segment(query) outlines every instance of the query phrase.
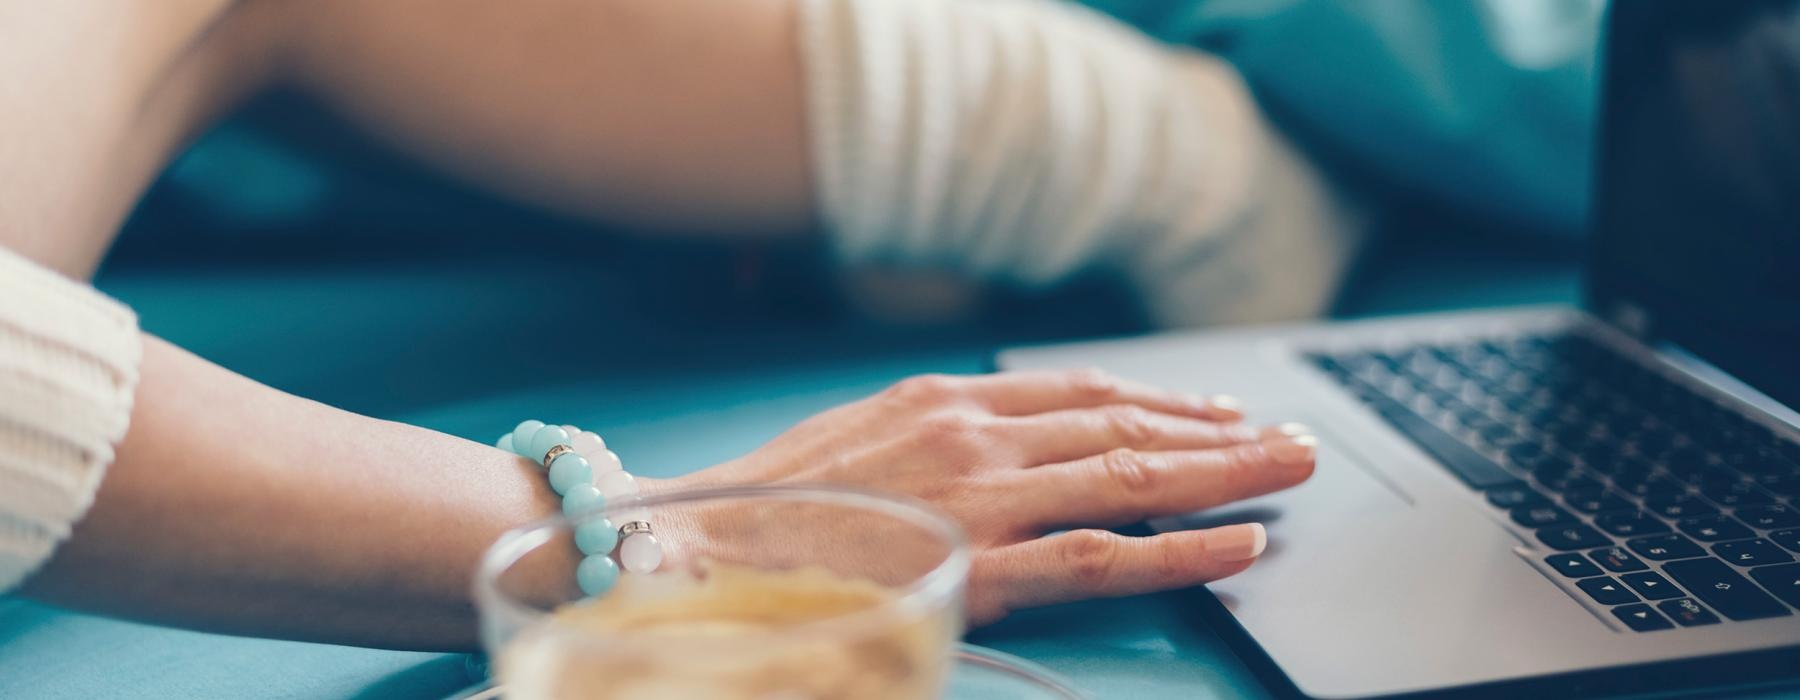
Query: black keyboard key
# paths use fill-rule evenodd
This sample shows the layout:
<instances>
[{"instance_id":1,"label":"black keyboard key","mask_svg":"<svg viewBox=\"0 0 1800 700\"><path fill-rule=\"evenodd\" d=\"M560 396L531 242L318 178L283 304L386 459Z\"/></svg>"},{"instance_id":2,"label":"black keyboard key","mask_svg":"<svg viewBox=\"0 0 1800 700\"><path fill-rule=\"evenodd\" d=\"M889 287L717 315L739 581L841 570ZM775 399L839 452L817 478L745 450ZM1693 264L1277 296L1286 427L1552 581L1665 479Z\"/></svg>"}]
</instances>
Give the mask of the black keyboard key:
<instances>
[{"instance_id":1,"label":"black keyboard key","mask_svg":"<svg viewBox=\"0 0 1800 700\"><path fill-rule=\"evenodd\" d=\"M1790 606L1800 609L1800 563L1756 568L1750 571L1751 577Z\"/></svg>"},{"instance_id":2,"label":"black keyboard key","mask_svg":"<svg viewBox=\"0 0 1800 700\"><path fill-rule=\"evenodd\" d=\"M1586 472L1572 472L1560 477L1546 480L1542 482L1547 489L1561 493L1572 491L1587 491L1604 488L1604 484Z\"/></svg>"},{"instance_id":3,"label":"black keyboard key","mask_svg":"<svg viewBox=\"0 0 1800 700\"><path fill-rule=\"evenodd\" d=\"M1779 505L1773 505L1739 509L1735 514L1739 520L1753 527L1760 529L1770 529L1800 526L1800 516L1790 507Z\"/></svg>"},{"instance_id":4,"label":"black keyboard key","mask_svg":"<svg viewBox=\"0 0 1800 700\"><path fill-rule=\"evenodd\" d=\"M1762 476L1758 478L1758 482L1766 489L1775 493L1791 497L1800 498L1800 474L1792 473Z\"/></svg>"},{"instance_id":5,"label":"black keyboard key","mask_svg":"<svg viewBox=\"0 0 1800 700\"><path fill-rule=\"evenodd\" d=\"M1660 600L1679 597L1685 595L1665 578L1653 571L1641 571L1619 575L1619 578L1644 598L1650 600Z\"/></svg>"},{"instance_id":6,"label":"black keyboard key","mask_svg":"<svg viewBox=\"0 0 1800 700\"><path fill-rule=\"evenodd\" d=\"M1604 489L1585 489L1566 492L1564 496L1565 503L1570 508L1583 513L1595 513L1605 511L1632 509L1633 505L1617 492Z\"/></svg>"},{"instance_id":7,"label":"black keyboard key","mask_svg":"<svg viewBox=\"0 0 1800 700\"><path fill-rule=\"evenodd\" d=\"M1515 445L1505 450L1504 455L1507 462L1527 470L1534 470L1552 457L1543 450L1542 446L1534 442L1528 442Z\"/></svg>"},{"instance_id":8,"label":"black keyboard key","mask_svg":"<svg viewBox=\"0 0 1800 700\"><path fill-rule=\"evenodd\" d=\"M1578 522L1575 517L1566 511L1553 505L1540 505L1515 508L1511 513L1512 519L1520 525L1531 528L1548 527Z\"/></svg>"},{"instance_id":9,"label":"black keyboard key","mask_svg":"<svg viewBox=\"0 0 1800 700\"><path fill-rule=\"evenodd\" d=\"M1554 554L1546 558L1546 562L1564 576L1572 578L1582 578L1599 575L1603 573L1596 564L1579 554L1573 553Z\"/></svg>"},{"instance_id":10,"label":"black keyboard key","mask_svg":"<svg viewBox=\"0 0 1800 700\"><path fill-rule=\"evenodd\" d=\"M1543 528L1537 532L1538 539L1551 548L1564 551L1593 548L1610 544L1611 540L1600 532L1588 526L1577 524L1568 526Z\"/></svg>"},{"instance_id":11,"label":"black keyboard key","mask_svg":"<svg viewBox=\"0 0 1800 700\"><path fill-rule=\"evenodd\" d=\"M1631 629L1640 632L1645 632L1672 629L1672 625L1668 620L1646 605L1640 604L1632 604L1618 607L1612 610L1613 614Z\"/></svg>"},{"instance_id":12,"label":"black keyboard key","mask_svg":"<svg viewBox=\"0 0 1800 700\"><path fill-rule=\"evenodd\" d=\"M1727 618L1740 621L1789 615L1788 609L1723 562L1712 558L1699 558L1665 563L1662 569L1680 585Z\"/></svg>"},{"instance_id":13,"label":"black keyboard key","mask_svg":"<svg viewBox=\"0 0 1800 700\"><path fill-rule=\"evenodd\" d=\"M1615 546L1596 550L1590 553L1590 557L1603 568L1615 572L1627 572L1643 570L1649 567L1624 548Z\"/></svg>"},{"instance_id":14,"label":"black keyboard key","mask_svg":"<svg viewBox=\"0 0 1800 700\"><path fill-rule=\"evenodd\" d=\"M1706 553L1692 541L1679 534L1670 534L1630 540L1627 544L1635 553L1647 559L1662 561L1702 556Z\"/></svg>"},{"instance_id":15,"label":"black keyboard key","mask_svg":"<svg viewBox=\"0 0 1800 700\"><path fill-rule=\"evenodd\" d=\"M1770 539L1781 546L1796 552L1800 552L1800 529L1790 529L1774 532L1769 535Z\"/></svg>"},{"instance_id":16,"label":"black keyboard key","mask_svg":"<svg viewBox=\"0 0 1800 700\"><path fill-rule=\"evenodd\" d=\"M1794 558L1764 538L1719 543L1713 546L1713 552L1726 561L1739 566L1749 567L1770 564L1792 562Z\"/></svg>"},{"instance_id":17,"label":"black keyboard key","mask_svg":"<svg viewBox=\"0 0 1800 700\"><path fill-rule=\"evenodd\" d=\"M1728 516L1714 515L1681 520L1678 524L1681 531L1704 542L1713 542L1751 537L1755 534L1749 529Z\"/></svg>"},{"instance_id":18,"label":"black keyboard key","mask_svg":"<svg viewBox=\"0 0 1800 700\"><path fill-rule=\"evenodd\" d=\"M1678 494L1647 499L1644 504L1653 513L1667 518L1676 519L1718 514L1717 508L1697 497L1687 494Z\"/></svg>"},{"instance_id":19,"label":"black keyboard key","mask_svg":"<svg viewBox=\"0 0 1800 700\"><path fill-rule=\"evenodd\" d=\"M1584 579L1577 582L1577 586L1585 592L1597 602L1604 605L1616 605L1636 602L1640 599L1630 591L1625 585L1610 577Z\"/></svg>"},{"instance_id":20,"label":"black keyboard key","mask_svg":"<svg viewBox=\"0 0 1800 700\"><path fill-rule=\"evenodd\" d=\"M1563 461L1554 459L1542 462L1532 469L1532 476L1540 482L1553 489L1558 487L1552 484L1559 484L1565 480L1571 478L1579 473L1573 465Z\"/></svg>"},{"instance_id":21,"label":"black keyboard key","mask_svg":"<svg viewBox=\"0 0 1800 700\"><path fill-rule=\"evenodd\" d=\"M1594 524L1607 532L1620 537L1629 537L1670 532L1669 526L1660 520L1638 511L1603 513L1595 518Z\"/></svg>"},{"instance_id":22,"label":"black keyboard key","mask_svg":"<svg viewBox=\"0 0 1800 700\"><path fill-rule=\"evenodd\" d=\"M1750 482L1737 481L1726 484L1715 484L1703 485L1701 491L1706 497L1723 506L1734 507L1762 505L1772 503L1774 499Z\"/></svg>"},{"instance_id":23,"label":"black keyboard key","mask_svg":"<svg viewBox=\"0 0 1800 700\"><path fill-rule=\"evenodd\" d=\"M1643 480L1634 482L1614 477L1615 485L1629 494L1648 499L1671 497L1687 492L1684 486L1666 477L1657 475L1651 475Z\"/></svg>"},{"instance_id":24,"label":"black keyboard key","mask_svg":"<svg viewBox=\"0 0 1800 700\"><path fill-rule=\"evenodd\" d=\"M1382 414L1392 426L1404 434L1471 487L1481 489L1503 486L1517 481L1517 478L1487 458L1429 422L1408 410L1395 411L1381 410Z\"/></svg>"},{"instance_id":25,"label":"black keyboard key","mask_svg":"<svg viewBox=\"0 0 1800 700\"><path fill-rule=\"evenodd\" d=\"M1682 598L1677 600L1668 600L1657 605L1658 609L1683 627L1687 627L1716 624L1720 619L1691 598Z\"/></svg>"},{"instance_id":26,"label":"black keyboard key","mask_svg":"<svg viewBox=\"0 0 1800 700\"><path fill-rule=\"evenodd\" d=\"M1513 483L1489 489L1486 493L1487 500L1494 506L1511 510L1520 507L1536 506L1549 504L1548 498L1521 482Z\"/></svg>"}]
</instances>

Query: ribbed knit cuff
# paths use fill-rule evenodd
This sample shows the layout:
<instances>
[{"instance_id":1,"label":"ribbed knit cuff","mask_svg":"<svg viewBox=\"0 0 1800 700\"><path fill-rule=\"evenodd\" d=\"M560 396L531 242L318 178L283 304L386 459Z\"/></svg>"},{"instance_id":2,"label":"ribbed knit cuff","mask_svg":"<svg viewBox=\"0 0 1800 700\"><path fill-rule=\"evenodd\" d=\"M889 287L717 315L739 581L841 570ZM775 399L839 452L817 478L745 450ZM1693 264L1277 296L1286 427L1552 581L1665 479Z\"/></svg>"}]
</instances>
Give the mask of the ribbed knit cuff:
<instances>
[{"instance_id":1,"label":"ribbed knit cuff","mask_svg":"<svg viewBox=\"0 0 1800 700\"><path fill-rule=\"evenodd\" d=\"M128 308L85 285L63 277L4 249L0 249L0 593L15 587L45 562L86 511L129 423L142 349L135 315Z\"/></svg>"}]
</instances>

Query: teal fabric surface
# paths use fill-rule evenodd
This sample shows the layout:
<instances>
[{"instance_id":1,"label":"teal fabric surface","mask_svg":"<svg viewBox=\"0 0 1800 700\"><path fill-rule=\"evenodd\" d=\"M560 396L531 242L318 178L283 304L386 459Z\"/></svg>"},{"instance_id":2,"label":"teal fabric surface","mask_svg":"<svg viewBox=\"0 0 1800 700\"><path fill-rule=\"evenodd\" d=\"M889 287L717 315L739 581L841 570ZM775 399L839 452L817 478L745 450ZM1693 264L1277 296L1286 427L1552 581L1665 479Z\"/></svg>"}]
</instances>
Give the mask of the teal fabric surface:
<instances>
[{"instance_id":1,"label":"teal fabric surface","mask_svg":"<svg viewBox=\"0 0 1800 700\"><path fill-rule=\"evenodd\" d=\"M1228 58L1245 74L1260 98L1290 132L1390 197L1422 199L1509 223L1511 227L1491 232L1514 238L1578 235L1585 219L1603 0L1354 0L1082 0L1168 42L1203 47Z\"/></svg>"},{"instance_id":2,"label":"teal fabric surface","mask_svg":"<svg viewBox=\"0 0 1800 700\"><path fill-rule=\"evenodd\" d=\"M1029 309L948 328L893 330L842 320L718 319L716 298L671 303L631 293L630 259L609 267L586 257L546 259L493 257L477 262L368 259L304 266L250 262L174 267L118 266L102 277L101 287L138 308L146 328L261 381L335 404L488 442L526 415L597 426L634 467L654 476L681 473L740 455L814 412L873 392L902 377L923 372L981 372L998 346L1118 330L1107 309L1082 310L1070 301L1045 301L1035 322ZM222 698L435 698L468 684L461 657L225 637L152 627L56 610L19 600L0 600L0 697L99 700L145 697ZM1183 618L1179 595L1158 595L1030 611L972 635L971 640L1042 663L1105 698L1261 697L1268 694L1214 633ZM1417 311L1438 303L1567 301L1572 279L1568 263L1487 263L1481 279L1435 272L1464 254L1421 258L1380 272L1346 303L1351 313L1370 313L1398 298ZM592 352L543 356L531 335L517 329L572 318L575 337Z\"/></svg>"}]
</instances>

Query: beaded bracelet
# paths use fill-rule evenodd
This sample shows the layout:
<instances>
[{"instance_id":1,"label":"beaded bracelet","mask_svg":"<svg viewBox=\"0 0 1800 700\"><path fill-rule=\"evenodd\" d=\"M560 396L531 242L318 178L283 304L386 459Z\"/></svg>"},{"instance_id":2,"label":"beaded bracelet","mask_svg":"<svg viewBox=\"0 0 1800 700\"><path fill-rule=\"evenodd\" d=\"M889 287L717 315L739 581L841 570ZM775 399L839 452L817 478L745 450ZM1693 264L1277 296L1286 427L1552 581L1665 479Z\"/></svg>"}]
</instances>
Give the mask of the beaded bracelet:
<instances>
[{"instance_id":1,"label":"beaded bracelet","mask_svg":"<svg viewBox=\"0 0 1800 700\"><path fill-rule=\"evenodd\" d=\"M528 419L497 441L495 446L539 463L547 472L551 487L562 499L562 512L569 517L602 507L610 500L637 496L636 480L622 469L622 463L597 434L568 425L556 426ZM598 596L609 590L617 580L620 564L627 572L639 574L654 571L664 558L661 544L653 534L647 510L632 507L619 514L625 525L616 528L608 518L594 518L575 526L575 543L584 556L576 570L578 583L585 595ZM618 565L610 556L617 547Z\"/></svg>"}]
</instances>

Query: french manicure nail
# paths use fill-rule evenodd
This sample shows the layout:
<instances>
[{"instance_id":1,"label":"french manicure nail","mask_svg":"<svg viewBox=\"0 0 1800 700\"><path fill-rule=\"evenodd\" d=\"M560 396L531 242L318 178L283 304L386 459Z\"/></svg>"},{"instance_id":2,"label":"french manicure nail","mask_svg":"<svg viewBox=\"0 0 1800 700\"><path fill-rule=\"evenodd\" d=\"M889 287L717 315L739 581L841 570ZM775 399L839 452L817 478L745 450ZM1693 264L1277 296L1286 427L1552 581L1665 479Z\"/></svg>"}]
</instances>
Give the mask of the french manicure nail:
<instances>
[{"instance_id":1,"label":"french manicure nail","mask_svg":"<svg viewBox=\"0 0 1800 700\"><path fill-rule=\"evenodd\" d=\"M1296 422L1286 422L1277 426L1277 431L1283 435L1293 437L1311 435L1313 432L1310 427L1304 424Z\"/></svg>"},{"instance_id":2,"label":"french manicure nail","mask_svg":"<svg viewBox=\"0 0 1800 700\"><path fill-rule=\"evenodd\" d=\"M1317 438L1309 434L1301 434L1268 440L1263 443L1263 448L1274 461L1281 464L1302 464L1312 461L1316 455Z\"/></svg>"},{"instance_id":3,"label":"french manicure nail","mask_svg":"<svg viewBox=\"0 0 1800 700\"><path fill-rule=\"evenodd\" d=\"M1262 524L1253 522L1216 528L1209 533L1208 542L1209 550L1220 560L1227 562L1245 561L1257 557L1265 550L1267 542L1266 530Z\"/></svg>"},{"instance_id":4,"label":"french manicure nail","mask_svg":"<svg viewBox=\"0 0 1800 700\"><path fill-rule=\"evenodd\" d=\"M1242 410L1242 404L1240 400L1232 395L1224 394L1218 394L1205 399L1205 403L1216 410L1237 414L1241 416Z\"/></svg>"}]
</instances>

